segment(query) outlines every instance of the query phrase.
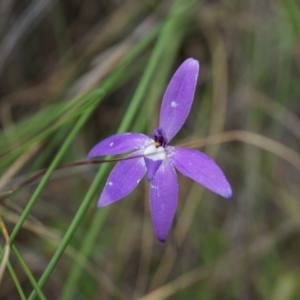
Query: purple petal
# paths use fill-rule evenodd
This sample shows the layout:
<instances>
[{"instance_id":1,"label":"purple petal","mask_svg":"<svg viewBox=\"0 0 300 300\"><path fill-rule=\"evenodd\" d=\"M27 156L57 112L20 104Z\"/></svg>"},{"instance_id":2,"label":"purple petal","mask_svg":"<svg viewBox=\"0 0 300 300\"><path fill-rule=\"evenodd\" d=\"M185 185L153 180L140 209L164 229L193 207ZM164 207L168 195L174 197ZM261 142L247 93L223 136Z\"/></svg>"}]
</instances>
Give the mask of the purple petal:
<instances>
[{"instance_id":1,"label":"purple petal","mask_svg":"<svg viewBox=\"0 0 300 300\"><path fill-rule=\"evenodd\" d=\"M97 156L122 154L123 153L139 149L144 148L154 142L147 136L139 133L123 133L119 134L113 135L103 140L94 146L88 154L88 158L96 157Z\"/></svg>"},{"instance_id":2,"label":"purple petal","mask_svg":"<svg viewBox=\"0 0 300 300\"><path fill-rule=\"evenodd\" d=\"M147 169L147 180L150 182L153 178L157 170L163 161L164 160L153 160L147 157L144 157Z\"/></svg>"},{"instance_id":3,"label":"purple petal","mask_svg":"<svg viewBox=\"0 0 300 300\"><path fill-rule=\"evenodd\" d=\"M120 161L114 168L110 174L98 202L98 207L106 206L124 197L130 193L134 189L145 174L146 170L145 162L143 157L140 157L127 160ZM130 154L126 157L131 157L143 154L143 149Z\"/></svg>"},{"instance_id":4,"label":"purple petal","mask_svg":"<svg viewBox=\"0 0 300 300\"><path fill-rule=\"evenodd\" d=\"M170 81L163 98L160 115L159 127L163 128L167 136L168 142L172 139L181 128L185 121L190 111L193 100L194 95L197 82L199 67L198 61L191 58L185 60L177 70Z\"/></svg>"},{"instance_id":5,"label":"purple petal","mask_svg":"<svg viewBox=\"0 0 300 300\"><path fill-rule=\"evenodd\" d=\"M224 175L222 171L214 161L210 157L203 153L199 151L192 149L181 148L175 147L169 147L169 157L173 163L176 168L185 176L189 177L210 190L228 199L232 199L232 191L230 185Z\"/></svg>"},{"instance_id":6,"label":"purple petal","mask_svg":"<svg viewBox=\"0 0 300 300\"><path fill-rule=\"evenodd\" d=\"M161 165L157 171L150 185L150 206L155 235L160 242L165 242L172 224L175 214L177 206L178 194L178 182L176 172L172 164L168 158L166 158Z\"/></svg>"}]
</instances>

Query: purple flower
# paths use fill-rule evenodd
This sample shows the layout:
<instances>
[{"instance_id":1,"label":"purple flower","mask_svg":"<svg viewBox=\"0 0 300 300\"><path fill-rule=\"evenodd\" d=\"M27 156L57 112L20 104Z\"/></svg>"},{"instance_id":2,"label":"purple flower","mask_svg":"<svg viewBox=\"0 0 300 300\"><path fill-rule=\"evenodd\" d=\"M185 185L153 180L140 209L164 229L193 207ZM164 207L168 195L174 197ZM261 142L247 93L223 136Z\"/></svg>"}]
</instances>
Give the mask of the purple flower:
<instances>
[{"instance_id":1,"label":"purple flower","mask_svg":"<svg viewBox=\"0 0 300 300\"><path fill-rule=\"evenodd\" d=\"M88 155L88 158L105 155L115 155L135 150L126 157L136 157L131 159L120 161L111 172L98 202L99 207L108 205L128 195L138 184L147 171L147 178L150 183L150 206L155 235L159 241L165 242L172 224L176 210L178 197L178 182L175 168L184 175L189 177L210 190L228 199L232 198L232 190L222 171L212 159L205 154L197 150L170 146L168 144L181 128L185 121L190 111L195 91L199 69L199 63L190 57L179 67L168 85L162 103L160 114L159 127L154 130L150 137L139 133L124 133L111 136L102 141L92 148Z\"/></svg>"}]
</instances>

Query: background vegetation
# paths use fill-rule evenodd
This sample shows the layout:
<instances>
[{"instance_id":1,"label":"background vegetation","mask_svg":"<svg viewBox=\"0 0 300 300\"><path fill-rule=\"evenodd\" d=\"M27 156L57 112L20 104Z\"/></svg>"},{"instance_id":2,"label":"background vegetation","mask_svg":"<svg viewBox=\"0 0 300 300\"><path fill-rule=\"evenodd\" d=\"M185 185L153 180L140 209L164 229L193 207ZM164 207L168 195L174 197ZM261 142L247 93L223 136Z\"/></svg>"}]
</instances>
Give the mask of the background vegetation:
<instances>
[{"instance_id":1,"label":"background vegetation","mask_svg":"<svg viewBox=\"0 0 300 300\"><path fill-rule=\"evenodd\" d=\"M0 1L0 172L1 176L0 223L1 230L0 299L136 299L145 300L180 299L298 299L300 271L299 258L300 249L299 156L300 128L300 5L294 0L243 0L187 1L131 0L77 0L8 1ZM172 144L192 145L206 152L218 162L232 184L235 198L230 202L204 189L183 176L179 176L180 187L179 206L173 228L166 244L159 243L154 237L148 205L148 185L144 180L132 194L110 207L97 209L96 203L113 163L74 166L57 170L58 166L84 160L90 148L111 133L133 131L149 134L156 127L163 92L174 71L188 56L200 60L201 70L193 107L185 125ZM45 173L38 178L31 176L44 169Z\"/></svg>"}]
</instances>

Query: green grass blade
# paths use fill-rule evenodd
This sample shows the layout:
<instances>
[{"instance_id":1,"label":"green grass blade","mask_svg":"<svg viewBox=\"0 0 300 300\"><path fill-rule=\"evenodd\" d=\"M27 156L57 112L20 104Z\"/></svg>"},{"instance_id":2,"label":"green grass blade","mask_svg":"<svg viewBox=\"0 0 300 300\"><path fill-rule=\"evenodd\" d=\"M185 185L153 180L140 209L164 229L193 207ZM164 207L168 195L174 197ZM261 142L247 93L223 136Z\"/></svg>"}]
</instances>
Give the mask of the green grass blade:
<instances>
[{"instance_id":1,"label":"green grass blade","mask_svg":"<svg viewBox=\"0 0 300 300\"><path fill-rule=\"evenodd\" d=\"M13 268L14 267L12 267L10 262L8 262L7 267L10 274L14 282L16 288L19 294L21 300L26 300L26 297L24 293L21 285Z\"/></svg>"},{"instance_id":2,"label":"green grass blade","mask_svg":"<svg viewBox=\"0 0 300 300\"><path fill-rule=\"evenodd\" d=\"M19 252L14 244L11 245L13 251L22 267L27 277L33 286L36 293L40 300L46 300L46 298L40 288L32 274L26 263Z\"/></svg>"},{"instance_id":3,"label":"green grass blade","mask_svg":"<svg viewBox=\"0 0 300 300\"><path fill-rule=\"evenodd\" d=\"M24 210L13 230L10 236L12 242L13 242L22 225L27 217L33 206L37 200L42 191L49 180L53 172L63 157L65 155L73 140L87 120L90 115L91 111L89 111L81 116L81 117L75 125L73 129L68 136L54 159L48 169L29 201Z\"/></svg>"}]
</instances>

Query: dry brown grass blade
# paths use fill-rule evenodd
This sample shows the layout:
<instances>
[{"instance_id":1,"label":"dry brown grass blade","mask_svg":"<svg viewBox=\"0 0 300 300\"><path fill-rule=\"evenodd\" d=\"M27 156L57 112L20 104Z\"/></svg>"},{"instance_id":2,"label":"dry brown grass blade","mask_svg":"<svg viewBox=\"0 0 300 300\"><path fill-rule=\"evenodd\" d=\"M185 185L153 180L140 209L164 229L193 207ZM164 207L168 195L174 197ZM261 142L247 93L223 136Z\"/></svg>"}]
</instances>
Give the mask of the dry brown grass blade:
<instances>
[{"instance_id":1,"label":"dry brown grass blade","mask_svg":"<svg viewBox=\"0 0 300 300\"><path fill-rule=\"evenodd\" d=\"M131 49L133 47L137 40L141 39L147 32L151 31L155 24L155 18L151 16L139 25L128 37L124 39L119 43L110 47L99 55L94 59L92 68L87 72L80 77L73 85L70 89L69 94L74 95L79 95L89 91L93 89L123 58Z\"/></svg>"},{"instance_id":2,"label":"dry brown grass blade","mask_svg":"<svg viewBox=\"0 0 300 300\"><path fill-rule=\"evenodd\" d=\"M204 267L199 266L160 287L137 300L163 300L188 287L208 276L217 276L220 284L222 280L224 284L227 280L232 280L232 276L237 273L244 267L243 260L247 259L247 261L254 260L266 254L269 250L273 249L274 245L278 243L294 230L292 223L288 223L281 227L274 233L264 235L260 236L253 242L248 251L244 251L243 247L239 246L233 249L228 253L219 258L213 265ZM231 269L231 272L226 271Z\"/></svg>"},{"instance_id":3,"label":"dry brown grass blade","mask_svg":"<svg viewBox=\"0 0 300 300\"><path fill-rule=\"evenodd\" d=\"M300 206L298 194L298 190L296 189L294 190L291 186L289 191L287 191L281 188L271 187L274 189L273 194L272 200L277 207L286 215L291 222L293 222L294 226L300 228Z\"/></svg>"},{"instance_id":4,"label":"dry brown grass blade","mask_svg":"<svg viewBox=\"0 0 300 300\"><path fill-rule=\"evenodd\" d=\"M68 246L65 252L65 256L66 255L81 265L83 269L102 285L105 290L113 297L124 300L127 298L123 293L105 273L100 270L94 265L87 260L87 258L80 254L74 247ZM44 225L41 223L37 224L28 220L26 220L23 225L22 228L27 230L35 234L45 240L49 243L56 247L60 244L62 238L61 234L52 228ZM5 237L6 243L4 251L4 255L2 261L0 265L0 283L5 270L6 265L9 257L10 250L9 237L1 217L0 218L0 226ZM10 212L9 213L5 212L0 208L0 214L5 214L5 220L15 224L18 221L19 217L17 214Z\"/></svg>"},{"instance_id":5,"label":"dry brown grass blade","mask_svg":"<svg viewBox=\"0 0 300 300\"><path fill-rule=\"evenodd\" d=\"M61 239L61 235L55 230L42 224L41 222L37 221L33 221L25 220L23 225L22 228L34 233L39 236L41 236L46 239L54 239L59 240ZM3 219L11 223L16 224L19 219L19 214L13 212L9 212L4 208L0 206L0 214Z\"/></svg>"},{"instance_id":6,"label":"dry brown grass blade","mask_svg":"<svg viewBox=\"0 0 300 300\"><path fill-rule=\"evenodd\" d=\"M43 17L55 3L58 0L45 0L43 1L31 2L30 4L17 20L14 21L13 26L9 25L9 30L1 42L0 65L0 76L2 75L6 65L12 58L19 45L23 42L30 33L33 27L36 27L37 25Z\"/></svg>"},{"instance_id":7,"label":"dry brown grass blade","mask_svg":"<svg viewBox=\"0 0 300 300\"><path fill-rule=\"evenodd\" d=\"M241 94L252 94L251 100L252 101L248 100L248 104L258 108L288 129L292 133L300 140L300 119L294 113L283 106L279 103L274 101L261 92L254 89L250 87L246 87L241 90Z\"/></svg>"},{"instance_id":8,"label":"dry brown grass blade","mask_svg":"<svg viewBox=\"0 0 300 300\"><path fill-rule=\"evenodd\" d=\"M17 173L26 163L39 149L41 145L42 144L39 143L35 144L26 152L21 156L20 156L18 160L16 160L6 172L1 176L0 181L0 189L4 187L8 182L10 179L14 177Z\"/></svg>"},{"instance_id":9,"label":"dry brown grass blade","mask_svg":"<svg viewBox=\"0 0 300 300\"><path fill-rule=\"evenodd\" d=\"M1 217L0 218L0 227L3 235L5 239L4 253L2 259L2 260L0 263L0 286L3 278L7 263L8 263L10 252L10 244L9 235L5 225Z\"/></svg>"},{"instance_id":10,"label":"dry brown grass blade","mask_svg":"<svg viewBox=\"0 0 300 300\"><path fill-rule=\"evenodd\" d=\"M123 1L121 5L108 16L92 26L85 35L80 38L73 47L74 53L80 53L74 62L67 66L63 64L54 69L52 74L40 84L32 87L16 91L3 97L1 102L8 102L13 106L21 104L23 105L43 103L48 103L49 100L65 96L66 90L77 76L81 75L94 57L120 40L123 35L127 32L129 24L131 24L132 20L147 13L149 9L149 4L136 0L131 1Z\"/></svg>"},{"instance_id":11,"label":"dry brown grass blade","mask_svg":"<svg viewBox=\"0 0 300 300\"><path fill-rule=\"evenodd\" d=\"M206 18L204 14L200 19L201 20L200 25L203 29L202 31L206 38L209 46L212 59L212 110L210 118L209 131L209 135L216 134L223 131L225 121L227 106L228 77L228 73L227 54L226 49L222 35L216 23L209 18ZM212 148L207 150L211 156L215 157L218 152L218 148Z\"/></svg>"}]
</instances>

